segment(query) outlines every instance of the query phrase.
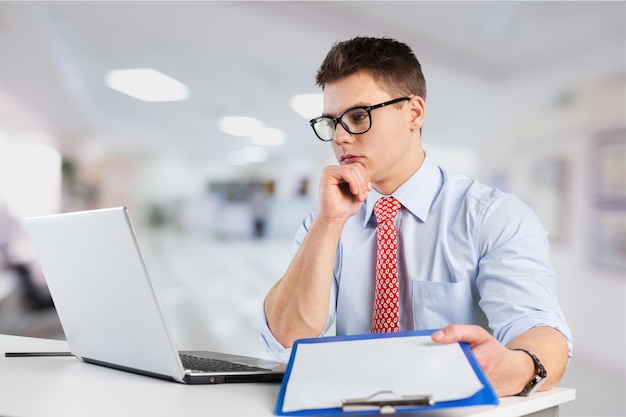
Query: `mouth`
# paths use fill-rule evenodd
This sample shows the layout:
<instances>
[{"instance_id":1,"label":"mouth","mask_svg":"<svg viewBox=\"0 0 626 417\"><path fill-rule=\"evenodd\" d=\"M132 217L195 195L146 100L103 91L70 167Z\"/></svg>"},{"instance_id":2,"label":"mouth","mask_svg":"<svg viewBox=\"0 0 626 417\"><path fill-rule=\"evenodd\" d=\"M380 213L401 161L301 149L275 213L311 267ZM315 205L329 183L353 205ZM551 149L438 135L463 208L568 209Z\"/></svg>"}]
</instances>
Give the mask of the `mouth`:
<instances>
[{"instance_id":1,"label":"mouth","mask_svg":"<svg viewBox=\"0 0 626 417\"><path fill-rule=\"evenodd\" d=\"M349 164L353 163L358 162L361 160L361 157L355 155L345 154L347 155L342 155L340 158L340 163L343 164Z\"/></svg>"}]
</instances>

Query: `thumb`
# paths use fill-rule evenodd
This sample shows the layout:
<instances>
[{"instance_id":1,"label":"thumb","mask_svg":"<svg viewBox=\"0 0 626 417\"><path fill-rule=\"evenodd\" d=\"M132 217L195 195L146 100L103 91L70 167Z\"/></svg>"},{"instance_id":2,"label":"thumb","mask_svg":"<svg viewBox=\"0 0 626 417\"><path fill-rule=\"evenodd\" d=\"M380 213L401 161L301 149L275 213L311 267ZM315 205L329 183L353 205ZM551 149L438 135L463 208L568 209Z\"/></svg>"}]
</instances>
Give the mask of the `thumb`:
<instances>
[{"instance_id":1,"label":"thumb","mask_svg":"<svg viewBox=\"0 0 626 417\"><path fill-rule=\"evenodd\" d=\"M459 342L465 342L472 346L474 346L483 342L489 338L489 333L484 329L479 326L473 325L465 325L453 324L447 326L444 328L434 332L431 337L434 342L443 344Z\"/></svg>"}]
</instances>

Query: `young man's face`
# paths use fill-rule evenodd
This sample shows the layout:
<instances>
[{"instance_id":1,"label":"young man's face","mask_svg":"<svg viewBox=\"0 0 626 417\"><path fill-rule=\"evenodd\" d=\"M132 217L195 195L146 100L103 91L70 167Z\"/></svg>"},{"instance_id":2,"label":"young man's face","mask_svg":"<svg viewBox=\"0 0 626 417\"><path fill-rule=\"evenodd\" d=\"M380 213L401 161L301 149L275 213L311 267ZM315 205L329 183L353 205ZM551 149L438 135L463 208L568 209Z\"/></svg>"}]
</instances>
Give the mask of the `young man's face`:
<instances>
[{"instance_id":1,"label":"young man's face","mask_svg":"<svg viewBox=\"0 0 626 417\"><path fill-rule=\"evenodd\" d=\"M355 163L363 164L374 186L382 194L390 194L419 168L423 159L419 130L423 121L424 103L421 98L415 97L410 100L372 110L370 114L372 124L370 130L360 135L349 134L341 125L337 125L336 138L331 142L338 161L341 165ZM376 105L399 97L391 96L381 88L377 84L369 75L358 73L325 85L324 90L324 114L336 118L351 107Z\"/></svg>"}]
</instances>

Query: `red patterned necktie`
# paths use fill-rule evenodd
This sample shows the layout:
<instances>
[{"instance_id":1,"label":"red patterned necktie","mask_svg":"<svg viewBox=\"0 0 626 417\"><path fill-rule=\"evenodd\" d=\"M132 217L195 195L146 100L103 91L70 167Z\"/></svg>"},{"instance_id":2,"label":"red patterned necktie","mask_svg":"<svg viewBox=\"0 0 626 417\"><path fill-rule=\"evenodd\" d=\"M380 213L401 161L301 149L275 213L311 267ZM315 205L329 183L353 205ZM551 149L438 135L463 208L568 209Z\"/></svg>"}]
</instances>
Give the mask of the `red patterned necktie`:
<instances>
[{"instance_id":1,"label":"red patterned necktie","mask_svg":"<svg viewBox=\"0 0 626 417\"><path fill-rule=\"evenodd\" d=\"M377 257L374 308L371 327L371 333L394 332L400 331L399 316L399 297L397 255L397 235L394 220L401 207L401 203L392 197L382 197L375 203L374 212L378 224L377 231Z\"/></svg>"}]
</instances>

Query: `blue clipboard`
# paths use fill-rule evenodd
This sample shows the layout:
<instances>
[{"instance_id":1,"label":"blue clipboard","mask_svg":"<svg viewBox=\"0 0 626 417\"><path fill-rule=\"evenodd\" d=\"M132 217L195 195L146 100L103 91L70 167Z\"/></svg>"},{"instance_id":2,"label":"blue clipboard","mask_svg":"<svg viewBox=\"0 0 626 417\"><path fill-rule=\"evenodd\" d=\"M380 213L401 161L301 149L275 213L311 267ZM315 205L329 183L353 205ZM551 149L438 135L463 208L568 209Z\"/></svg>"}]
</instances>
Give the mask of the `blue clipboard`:
<instances>
[{"instance_id":1,"label":"blue clipboard","mask_svg":"<svg viewBox=\"0 0 626 417\"><path fill-rule=\"evenodd\" d=\"M422 330L418 331L406 331L394 333L384 333L325 337L297 340L294 344L284 377L280 389L274 413L276 415L291 416L377 414L395 412L408 412L425 411L444 408L500 404L494 390L468 344L459 342L461 348L483 388L470 397L458 400L435 402L424 396L391 398L387 397L382 400L374 392L371 397L355 399L351 399L356 405L370 405L362 407L352 407L344 401L344 407L312 409L284 412L283 405L287 388L299 346L306 344L324 343L342 341L350 341L366 339L414 336L424 336L432 334L435 330Z\"/></svg>"}]
</instances>

